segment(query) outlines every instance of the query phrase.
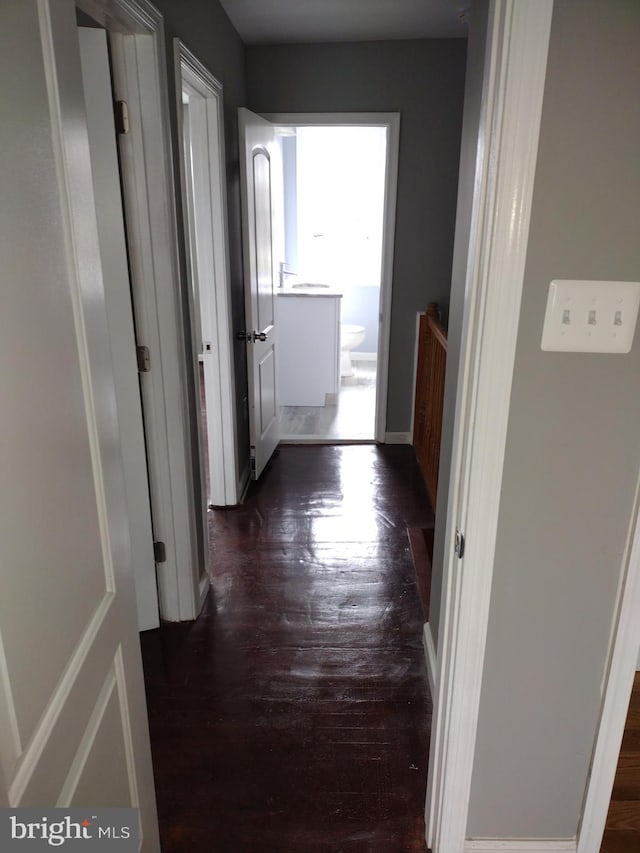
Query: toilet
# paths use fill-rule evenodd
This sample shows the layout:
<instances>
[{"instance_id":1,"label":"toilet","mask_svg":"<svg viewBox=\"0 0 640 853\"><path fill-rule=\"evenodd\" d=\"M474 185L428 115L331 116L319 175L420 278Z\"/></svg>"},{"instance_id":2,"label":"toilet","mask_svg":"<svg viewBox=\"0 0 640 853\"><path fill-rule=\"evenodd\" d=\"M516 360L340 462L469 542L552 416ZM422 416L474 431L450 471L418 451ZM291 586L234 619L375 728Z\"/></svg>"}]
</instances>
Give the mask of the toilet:
<instances>
[{"instance_id":1,"label":"toilet","mask_svg":"<svg viewBox=\"0 0 640 853\"><path fill-rule=\"evenodd\" d=\"M346 324L341 324L341 339L340 343L341 353L341 377L349 377L353 376L353 367L351 361L350 352L364 341L366 333L365 327L360 325Z\"/></svg>"}]
</instances>

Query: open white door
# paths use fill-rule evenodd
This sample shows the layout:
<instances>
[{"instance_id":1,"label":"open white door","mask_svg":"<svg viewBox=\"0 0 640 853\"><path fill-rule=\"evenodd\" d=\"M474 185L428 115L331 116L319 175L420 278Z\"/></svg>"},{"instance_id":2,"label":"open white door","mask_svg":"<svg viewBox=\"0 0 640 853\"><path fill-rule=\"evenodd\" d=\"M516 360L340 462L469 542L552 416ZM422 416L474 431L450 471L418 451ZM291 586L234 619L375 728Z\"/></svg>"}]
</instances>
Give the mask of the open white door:
<instances>
[{"instance_id":1,"label":"open white door","mask_svg":"<svg viewBox=\"0 0 640 853\"><path fill-rule=\"evenodd\" d=\"M276 292L273 246L274 242L276 206L275 179L278 172L275 129L268 121L243 108L239 112L243 232L245 283L246 340L248 369L250 437L252 460L252 477L257 480L279 442L278 427L279 414L276 375L276 346L275 306Z\"/></svg>"},{"instance_id":2,"label":"open white door","mask_svg":"<svg viewBox=\"0 0 640 853\"><path fill-rule=\"evenodd\" d=\"M90 165L74 0L5 0L0 6L0 94L4 119L2 125L0 261L4 272L0 340L2 415L0 419L0 563L3 572L0 611L0 804L12 806L139 807L143 837L142 851L159 850L149 739L138 638L122 453Z\"/></svg>"},{"instance_id":3,"label":"open white door","mask_svg":"<svg viewBox=\"0 0 640 853\"><path fill-rule=\"evenodd\" d=\"M136 357L136 345L129 280L113 112L113 105L106 32L101 29L79 28L79 36L94 192L104 284L104 295L111 346L124 467L125 484L135 582L139 631L159 627L159 613L148 478L140 393Z\"/></svg>"}]
</instances>

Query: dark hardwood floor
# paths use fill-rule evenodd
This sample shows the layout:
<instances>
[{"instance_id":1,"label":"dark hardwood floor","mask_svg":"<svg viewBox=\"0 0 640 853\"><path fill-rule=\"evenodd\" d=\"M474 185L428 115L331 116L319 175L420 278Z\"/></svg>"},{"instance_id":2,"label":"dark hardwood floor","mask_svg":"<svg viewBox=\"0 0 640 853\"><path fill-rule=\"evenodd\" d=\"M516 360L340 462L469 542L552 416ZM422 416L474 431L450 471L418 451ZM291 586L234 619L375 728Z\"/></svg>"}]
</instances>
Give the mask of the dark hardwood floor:
<instances>
[{"instance_id":1,"label":"dark hardwood floor","mask_svg":"<svg viewBox=\"0 0 640 853\"><path fill-rule=\"evenodd\" d=\"M613 789L601 851L601 853L637 853L640 849L640 673L636 673Z\"/></svg>"},{"instance_id":2,"label":"dark hardwood floor","mask_svg":"<svg viewBox=\"0 0 640 853\"><path fill-rule=\"evenodd\" d=\"M410 446L290 446L281 448L258 484L252 484L244 506L210 513L212 590L201 616L195 623L168 625L143 635L143 650L162 845L162 850L219 853L415 853L425 850L423 816L431 713L421 636L423 619L410 557L406 527L433 527L433 514Z\"/></svg>"}]
</instances>

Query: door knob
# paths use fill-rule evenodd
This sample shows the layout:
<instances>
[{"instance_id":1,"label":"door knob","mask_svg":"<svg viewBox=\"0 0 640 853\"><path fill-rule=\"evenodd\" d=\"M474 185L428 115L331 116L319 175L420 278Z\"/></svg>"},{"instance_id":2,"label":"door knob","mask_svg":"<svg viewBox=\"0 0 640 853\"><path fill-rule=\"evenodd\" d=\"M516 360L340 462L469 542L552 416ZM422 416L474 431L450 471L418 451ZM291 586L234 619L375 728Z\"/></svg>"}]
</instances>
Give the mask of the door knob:
<instances>
[{"instance_id":1,"label":"door knob","mask_svg":"<svg viewBox=\"0 0 640 853\"><path fill-rule=\"evenodd\" d=\"M254 331L252 332L240 331L236 333L236 340L241 341L245 341L249 343L254 342L258 340L263 342L267 340L267 334L264 332L260 332Z\"/></svg>"}]
</instances>

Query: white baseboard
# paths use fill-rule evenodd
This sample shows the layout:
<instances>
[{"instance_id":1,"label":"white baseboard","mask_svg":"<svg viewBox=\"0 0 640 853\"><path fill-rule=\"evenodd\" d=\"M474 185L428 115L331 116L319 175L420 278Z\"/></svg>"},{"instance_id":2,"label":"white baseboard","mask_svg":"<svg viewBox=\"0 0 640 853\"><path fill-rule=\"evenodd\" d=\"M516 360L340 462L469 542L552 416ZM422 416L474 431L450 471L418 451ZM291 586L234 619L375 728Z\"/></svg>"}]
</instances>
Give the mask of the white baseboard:
<instances>
[{"instance_id":1,"label":"white baseboard","mask_svg":"<svg viewBox=\"0 0 640 853\"><path fill-rule=\"evenodd\" d=\"M367 362L373 362L377 361L378 356L377 352L361 352L352 350L350 353L350 357L352 362L360 362L358 361Z\"/></svg>"},{"instance_id":2,"label":"white baseboard","mask_svg":"<svg viewBox=\"0 0 640 853\"><path fill-rule=\"evenodd\" d=\"M465 840L464 853L575 853L577 845L576 838L572 839L487 839Z\"/></svg>"},{"instance_id":3,"label":"white baseboard","mask_svg":"<svg viewBox=\"0 0 640 853\"><path fill-rule=\"evenodd\" d=\"M385 444L412 444L412 439L411 434L408 432L385 432Z\"/></svg>"},{"instance_id":4,"label":"white baseboard","mask_svg":"<svg viewBox=\"0 0 640 853\"><path fill-rule=\"evenodd\" d=\"M423 629L423 643L427 668L429 686L432 698L434 697L435 693L436 672L437 662L436 652L431 628L429 623L425 623Z\"/></svg>"},{"instance_id":5,"label":"white baseboard","mask_svg":"<svg viewBox=\"0 0 640 853\"><path fill-rule=\"evenodd\" d=\"M309 445L313 444L326 445L345 445L372 444L374 439L373 435L369 438L358 436L350 438L346 436L339 437L324 433L326 434L307 434L303 435L297 434L284 434L279 436L280 444L287 445Z\"/></svg>"}]
</instances>

